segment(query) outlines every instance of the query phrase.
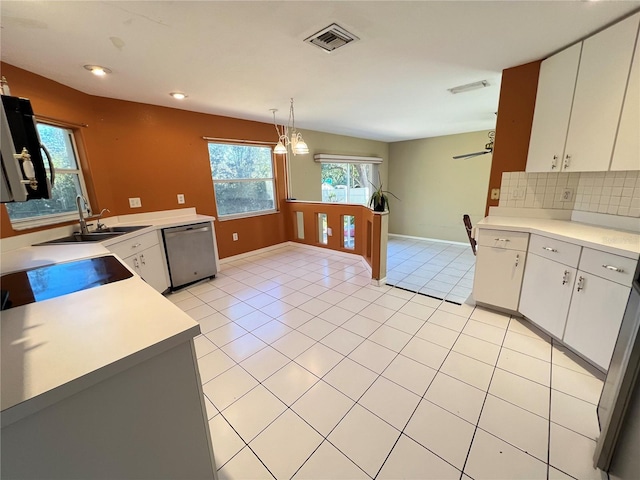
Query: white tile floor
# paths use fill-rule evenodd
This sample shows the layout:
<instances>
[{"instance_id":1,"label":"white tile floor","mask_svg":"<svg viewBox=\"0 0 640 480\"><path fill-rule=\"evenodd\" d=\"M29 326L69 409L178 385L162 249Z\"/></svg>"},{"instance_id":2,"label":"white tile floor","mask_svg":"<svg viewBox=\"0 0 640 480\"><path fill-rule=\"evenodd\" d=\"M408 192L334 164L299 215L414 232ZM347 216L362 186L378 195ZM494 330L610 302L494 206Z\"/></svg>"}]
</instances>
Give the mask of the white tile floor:
<instances>
[{"instance_id":1,"label":"white tile floor","mask_svg":"<svg viewBox=\"0 0 640 480\"><path fill-rule=\"evenodd\" d=\"M598 433L596 407L603 378L526 322L465 304L457 305L396 288L371 286L368 274L360 262L330 252L289 246L228 264L216 279L168 296L201 324L203 334L195 340L220 479L357 479L361 478L468 479L582 479L599 478L590 463Z\"/></svg>"},{"instance_id":2,"label":"white tile floor","mask_svg":"<svg viewBox=\"0 0 640 480\"><path fill-rule=\"evenodd\" d=\"M460 304L464 303L472 292L475 258L470 246L452 243L391 236L388 240L387 283L414 292L419 292L440 299L444 299Z\"/></svg>"}]
</instances>

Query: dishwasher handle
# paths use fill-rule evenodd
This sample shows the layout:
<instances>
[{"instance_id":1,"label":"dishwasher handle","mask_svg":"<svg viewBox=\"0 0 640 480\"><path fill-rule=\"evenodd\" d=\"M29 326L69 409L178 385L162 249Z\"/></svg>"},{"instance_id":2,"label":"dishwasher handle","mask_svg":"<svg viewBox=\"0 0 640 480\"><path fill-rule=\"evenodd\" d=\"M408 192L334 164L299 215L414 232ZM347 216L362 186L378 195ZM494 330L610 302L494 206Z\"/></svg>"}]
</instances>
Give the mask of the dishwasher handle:
<instances>
[{"instance_id":1,"label":"dishwasher handle","mask_svg":"<svg viewBox=\"0 0 640 480\"><path fill-rule=\"evenodd\" d=\"M165 231L165 238L169 238L181 235L200 232L208 232L212 229L208 226L203 227L195 228L182 228L174 230L169 231L167 228Z\"/></svg>"}]
</instances>

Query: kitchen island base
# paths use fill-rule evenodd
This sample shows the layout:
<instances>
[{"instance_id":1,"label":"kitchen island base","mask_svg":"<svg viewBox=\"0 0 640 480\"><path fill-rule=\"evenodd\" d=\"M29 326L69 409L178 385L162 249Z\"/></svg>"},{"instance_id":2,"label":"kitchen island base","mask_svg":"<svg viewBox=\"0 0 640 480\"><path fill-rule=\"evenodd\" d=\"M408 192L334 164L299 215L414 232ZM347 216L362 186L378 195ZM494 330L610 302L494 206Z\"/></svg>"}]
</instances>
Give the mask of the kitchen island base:
<instances>
[{"instance_id":1,"label":"kitchen island base","mask_svg":"<svg viewBox=\"0 0 640 480\"><path fill-rule=\"evenodd\" d=\"M216 471L193 340L189 340L63 400L3 428L1 442L2 466L2 478L21 479L159 479L166 478L195 479L216 479Z\"/></svg>"}]
</instances>

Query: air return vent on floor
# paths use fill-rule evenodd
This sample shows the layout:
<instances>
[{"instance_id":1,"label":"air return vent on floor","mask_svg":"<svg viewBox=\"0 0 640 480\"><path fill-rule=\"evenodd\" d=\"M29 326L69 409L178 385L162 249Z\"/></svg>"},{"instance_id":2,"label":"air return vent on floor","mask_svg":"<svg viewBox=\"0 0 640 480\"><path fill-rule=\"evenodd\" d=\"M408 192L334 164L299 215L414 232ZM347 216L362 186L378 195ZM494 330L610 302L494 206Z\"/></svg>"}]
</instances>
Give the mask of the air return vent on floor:
<instances>
[{"instance_id":1,"label":"air return vent on floor","mask_svg":"<svg viewBox=\"0 0 640 480\"><path fill-rule=\"evenodd\" d=\"M306 42L312 44L322 49L326 52L331 52L349 43L359 40L359 38L344 29L338 25L334 23L304 40Z\"/></svg>"}]
</instances>

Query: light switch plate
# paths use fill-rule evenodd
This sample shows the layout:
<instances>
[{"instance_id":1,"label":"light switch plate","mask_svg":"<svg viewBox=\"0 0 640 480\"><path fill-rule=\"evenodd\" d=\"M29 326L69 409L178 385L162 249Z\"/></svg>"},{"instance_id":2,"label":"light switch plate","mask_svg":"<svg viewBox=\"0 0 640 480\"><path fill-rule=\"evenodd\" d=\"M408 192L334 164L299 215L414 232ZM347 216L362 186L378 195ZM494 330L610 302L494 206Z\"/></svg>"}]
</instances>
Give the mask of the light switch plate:
<instances>
[{"instance_id":1,"label":"light switch plate","mask_svg":"<svg viewBox=\"0 0 640 480\"><path fill-rule=\"evenodd\" d=\"M185 203L185 199L184 194L177 194L177 200L178 204L183 204Z\"/></svg>"},{"instance_id":2,"label":"light switch plate","mask_svg":"<svg viewBox=\"0 0 640 480\"><path fill-rule=\"evenodd\" d=\"M332 236L332 229L333 228L329 227L327 229L327 234L328 236Z\"/></svg>"},{"instance_id":3,"label":"light switch plate","mask_svg":"<svg viewBox=\"0 0 640 480\"><path fill-rule=\"evenodd\" d=\"M141 200L139 197L135 197L133 198L129 198L129 202L130 208L140 208L141 206Z\"/></svg>"},{"instance_id":4,"label":"light switch plate","mask_svg":"<svg viewBox=\"0 0 640 480\"><path fill-rule=\"evenodd\" d=\"M234 232L232 235L232 237L233 241L237 241L238 239L238 234Z\"/></svg>"}]
</instances>

